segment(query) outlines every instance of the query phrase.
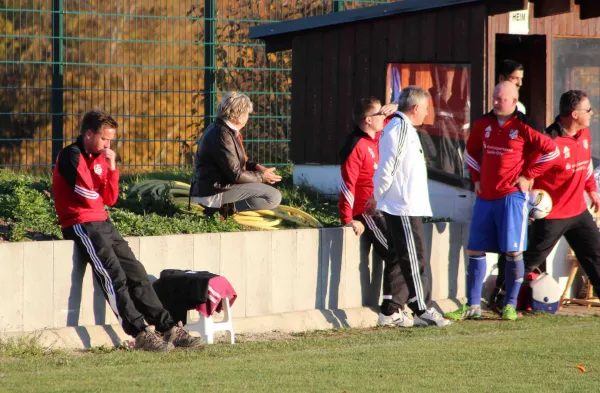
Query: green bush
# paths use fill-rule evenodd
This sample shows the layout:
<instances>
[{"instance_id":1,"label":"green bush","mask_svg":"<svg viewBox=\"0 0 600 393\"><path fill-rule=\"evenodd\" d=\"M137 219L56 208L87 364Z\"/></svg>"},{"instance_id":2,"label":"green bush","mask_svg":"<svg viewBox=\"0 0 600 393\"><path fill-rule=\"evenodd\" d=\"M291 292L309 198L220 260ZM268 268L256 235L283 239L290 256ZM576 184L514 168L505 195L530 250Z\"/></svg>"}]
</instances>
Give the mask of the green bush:
<instances>
[{"instance_id":1,"label":"green bush","mask_svg":"<svg viewBox=\"0 0 600 393\"><path fill-rule=\"evenodd\" d=\"M107 209L110 218L123 236L146 236L185 233L227 232L245 230L242 226L229 219L222 223L217 215L210 218L186 212L185 206L176 203L165 194L160 200L135 195L128 198L128 191L135 184L143 180L154 179L176 180L190 183L191 170L174 170L128 175L121 175L120 196L115 206ZM51 178L47 175L35 175L4 170L0 170L0 239L11 241L61 239L62 235L56 217L51 191ZM324 196L305 188L291 186L291 169L282 167L284 178L280 187L283 197L283 204L299 208L313 215L326 226L339 225L336 201L331 201Z\"/></svg>"},{"instance_id":2,"label":"green bush","mask_svg":"<svg viewBox=\"0 0 600 393\"><path fill-rule=\"evenodd\" d=\"M121 194L115 206L107 209L110 218L123 236L147 236L186 233L228 232L246 229L231 219L221 222L217 215L210 218L187 212L185 206L175 203L165 192L160 200L136 195L128 197L128 192L133 185L144 180L153 179L176 180L189 183L192 173L192 169L178 169L173 170L127 175L122 175L120 186ZM0 241L47 240L63 238L57 221L51 191L51 179L49 175L35 175L4 170L0 170ZM340 226L337 201L308 187L293 186L291 166L278 169L284 180L277 186L283 195L282 204L298 208L312 215L326 227ZM427 222L448 221L448 219L428 219Z\"/></svg>"},{"instance_id":3,"label":"green bush","mask_svg":"<svg viewBox=\"0 0 600 393\"><path fill-rule=\"evenodd\" d=\"M21 175L7 171L0 171L0 218L8 228L6 237L11 241L20 241L27 238L35 239L40 237L58 239L60 234L53 203L50 192L50 183L48 178L36 178L29 175Z\"/></svg>"}]
</instances>

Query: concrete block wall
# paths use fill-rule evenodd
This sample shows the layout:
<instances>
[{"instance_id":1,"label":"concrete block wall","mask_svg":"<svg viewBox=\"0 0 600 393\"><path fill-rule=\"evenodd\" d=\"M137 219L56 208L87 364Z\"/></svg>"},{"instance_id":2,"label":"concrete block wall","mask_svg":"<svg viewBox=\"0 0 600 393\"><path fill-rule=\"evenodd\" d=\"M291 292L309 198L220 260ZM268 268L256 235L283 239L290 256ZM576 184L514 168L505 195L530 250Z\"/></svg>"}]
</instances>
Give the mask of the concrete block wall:
<instances>
[{"instance_id":1,"label":"concrete block wall","mask_svg":"<svg viewBox=\"0 0 600 393\"><path fill-rule=\"evenodd\" d=\"M348 228L319 229L247 232L126 238L130 246L149 274L158 277L164 268L206 270L226 276L236 290L238 297L232 309L234 318L248 318L300 311L350 309L378 303L381 289L381 262L370 255L364 243ZM0 243L0 332L30 331L47 328L117 324L117 320L108 306L100 289L92 278L90 266L82 262L72 241L49 241L44 242ZM425 225L433 300L465 297L465 247L469 225L457 223L438 223ZM489 266L490 274L496 257L491 255Z\"/></svg>"}]
</instances>

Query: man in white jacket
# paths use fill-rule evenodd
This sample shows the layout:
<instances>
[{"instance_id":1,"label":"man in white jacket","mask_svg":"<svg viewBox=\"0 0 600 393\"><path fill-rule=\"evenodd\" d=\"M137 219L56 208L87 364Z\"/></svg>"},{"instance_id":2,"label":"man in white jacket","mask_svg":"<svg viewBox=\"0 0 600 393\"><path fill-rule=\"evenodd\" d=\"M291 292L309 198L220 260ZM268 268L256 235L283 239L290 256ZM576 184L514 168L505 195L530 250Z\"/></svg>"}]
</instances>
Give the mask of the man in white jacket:
<instances>
[{"instance_id":1,"label":"man in white jacket","mask_svg":"<svg viewBox=\"0 0 600 393\"><path fill-rule=\"evenodd\" d=\"M423 149L415 127L422 125L428 113L430 95L419 86L408 86L402 90L398 102L398 109L393 118L384 129L380 141L380 158L379 165L374 177L374 201L370 200L367 204L376 204L376 209L383 212L395 246L398 257L395 261L400 264L400 269L404 275L409 292L408 305L415 314L414 326L445 326L451 323L430 306L427 282L423 276L426 265L423 218L432 216L428 190L427 171Z\"/></svg>"}]
</instances>

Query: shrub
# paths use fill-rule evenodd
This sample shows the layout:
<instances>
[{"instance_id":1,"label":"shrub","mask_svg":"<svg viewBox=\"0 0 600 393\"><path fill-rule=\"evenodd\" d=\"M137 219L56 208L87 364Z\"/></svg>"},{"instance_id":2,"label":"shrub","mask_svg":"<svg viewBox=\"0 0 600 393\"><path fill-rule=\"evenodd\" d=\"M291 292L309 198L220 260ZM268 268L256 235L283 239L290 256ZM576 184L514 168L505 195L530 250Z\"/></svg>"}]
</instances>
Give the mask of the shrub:
<instances>
[{"instance_id":1,"label":"shrub","mask_svg":"<svg viewBox=\"0 0 600 393\"><path fill-rule=\"evenodd\" d=\"M107 209L110 218L123 236L147 236L186 233L230 232L246 229L231 219L221 222L217 215L210 218L186 212L184 207L176 203L165 194L159 199L127 195L130 188L139 181L150 179L160 179L177 180L189 183L192 172L190 168L174 170L123 175L120 184L121 194L115 206ZM12 241L61 239L62 235L57 220L51 193L51 178L47 175L37 176L25 173L19 173L8 170L0 170L0 239ZM291 169L282 168L284 179L280 188L284 198L283 203L292 206L297 207L313 215L326 226L339 225L336 203L309 189L291 186Z\"/></svg>"}]
</instances>

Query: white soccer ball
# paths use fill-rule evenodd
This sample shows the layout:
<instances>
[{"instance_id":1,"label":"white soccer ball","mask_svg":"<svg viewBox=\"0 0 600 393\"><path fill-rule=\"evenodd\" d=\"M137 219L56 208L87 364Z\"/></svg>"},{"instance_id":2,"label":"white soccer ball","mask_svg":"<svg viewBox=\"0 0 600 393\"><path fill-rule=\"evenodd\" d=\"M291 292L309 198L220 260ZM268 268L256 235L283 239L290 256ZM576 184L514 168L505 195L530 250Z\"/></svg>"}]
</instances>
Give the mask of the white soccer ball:
<instances>
[{"instance_id":1,"label":"white soccer ball","mask_svg":"<svg viewBox=\"0 0 600 393\"><path fill-rule=\"evenodd\" d=\"M529 192L529 198L528 202L529 216L534 219L542 219L546 217L551 211L553 205L552 200L548 193L544 190L538 189L534 189Z\"/></svg>"}]
</instances>

